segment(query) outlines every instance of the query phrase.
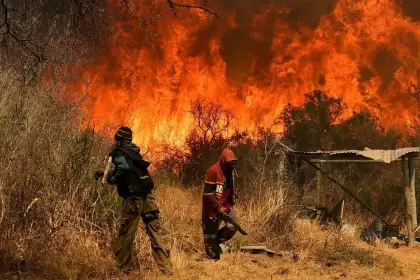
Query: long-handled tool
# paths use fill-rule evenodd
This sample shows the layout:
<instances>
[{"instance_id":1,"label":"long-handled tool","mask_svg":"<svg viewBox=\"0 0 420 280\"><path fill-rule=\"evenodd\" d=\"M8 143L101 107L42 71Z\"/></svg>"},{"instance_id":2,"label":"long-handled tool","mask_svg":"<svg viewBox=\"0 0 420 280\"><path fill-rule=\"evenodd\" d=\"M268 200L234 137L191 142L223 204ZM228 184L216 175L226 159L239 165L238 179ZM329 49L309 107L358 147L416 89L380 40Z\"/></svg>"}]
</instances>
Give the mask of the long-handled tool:
<instances>
[{"instance_id":1,"label":"long-handled tool","mask_svg":"<svg viewBox=\"0 0 420 280\"><path fill-rule=\"evenodd\" d=\"M221 219L224 221L228 222L234 226L235 226L238 231L243 235L248 235L248 233L238 224L230 217L229 216L227 213L225 213L223 214Z\"/></svg>"},{"instance_id":2,"label":"long-handled tool","mask_svg":"<svg viewBox=\"0 0 420 280\"><path fill-rule=\"evenodd\" d=\"M112 158L111 155L108 159L107 164L106 164L103 176L101 180L101 184L103 184L103 186L106 182L106 179L109 172L111 168L112 162Z\"/></svg>"}]
</instances>

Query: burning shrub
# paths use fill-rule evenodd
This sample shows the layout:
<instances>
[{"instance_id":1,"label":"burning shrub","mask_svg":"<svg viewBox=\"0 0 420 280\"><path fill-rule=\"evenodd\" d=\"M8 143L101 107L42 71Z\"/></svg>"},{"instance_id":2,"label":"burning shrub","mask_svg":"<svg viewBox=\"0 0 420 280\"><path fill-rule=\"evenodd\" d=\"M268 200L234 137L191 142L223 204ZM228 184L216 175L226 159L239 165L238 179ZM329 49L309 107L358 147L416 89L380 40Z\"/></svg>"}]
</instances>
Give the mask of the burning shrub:
<instances>
[{"instance_id":1,"label":"burning shrub","mask_svg":"<svg viewBox=\"0 0 420 280\"><path fill-rule=\"evenodd\" d=\"M206 102L199 99L191 103L190 113L194 121L193 126L185 141L185 146L181 148L175 148L170 146L166 146L161 153L164 154L164 159L159 163L157 168L159 172L170 173L174 173L181 178L181 181L184 186L189 186L201 183L208 167L218 160L221 151L231 141L232 137L228 133L233 115L230 111L223 108L223 106L213 102Z\"/></svg>"}]
</instances>

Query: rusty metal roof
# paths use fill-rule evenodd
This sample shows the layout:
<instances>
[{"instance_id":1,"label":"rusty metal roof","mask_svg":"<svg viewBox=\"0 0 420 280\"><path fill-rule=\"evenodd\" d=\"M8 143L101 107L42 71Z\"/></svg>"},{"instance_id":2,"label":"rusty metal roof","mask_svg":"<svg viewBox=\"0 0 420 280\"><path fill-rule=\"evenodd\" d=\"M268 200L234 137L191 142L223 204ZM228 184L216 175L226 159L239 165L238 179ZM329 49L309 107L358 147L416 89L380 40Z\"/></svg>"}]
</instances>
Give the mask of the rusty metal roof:
<instances>
[{"instance_id":1,"label":"rusty metal roof","mask_svg":"<svg viewBox=\"0 0 420 280\"><path fill-rule=\"evenodd\" d=\"M390 163L396 160L398 160L402 157L410 154L413 155L413 154L417 155L420 151L420 147L410 147L406 148L402 148L393 150L379 150L366 148L363 150L348 150L326 151L305 152L301 151L288 151L298 157L303 157L312 159L325 160L349 159L358 160L368 160L387 163Z\"/></svg>"}]
</instances>

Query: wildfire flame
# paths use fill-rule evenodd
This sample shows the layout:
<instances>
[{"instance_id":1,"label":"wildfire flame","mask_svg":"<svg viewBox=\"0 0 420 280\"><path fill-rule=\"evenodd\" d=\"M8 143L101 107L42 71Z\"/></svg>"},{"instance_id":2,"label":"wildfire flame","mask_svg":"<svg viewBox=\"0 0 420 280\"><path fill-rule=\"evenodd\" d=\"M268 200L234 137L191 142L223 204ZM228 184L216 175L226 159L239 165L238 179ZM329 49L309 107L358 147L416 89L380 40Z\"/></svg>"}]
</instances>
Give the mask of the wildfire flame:
<instances>
[{"instance_id":1,"label":"wildfire flame","mask_svg":"<svg viewBox=\"0 0 420 280\"><path fill-rule=\"evenodd\" d=\"M91 117L97 126L107 122L115 124L128 123L133 127L136 142L150 144L169 139L176 141L185 137L190 129L191 118L187 112L191 101L199 97L222 104L236 115L237 126L249 129L256 121L269 126L288 102L297 105L303 102L304 94L320 88L329 95L342 98L350 110L366 109L379 116L383 123L392 125L404 123L399 115L411 115L419 108L408 95L410 83L417 84L420 72L418 53L420 49L420 18L410 17L410 10L417 4L404 4L391 0L325 0L299 4L303 1L248 1L238 4L215 3L213 8L220 14L220 19L199 10L180 11L176 18L167 10L155 24L156 37L153 41L154 49L148 44L141 26L135 21L123 26L117 26L111 46L95 65L84 65L82 71L85 77L93 81L95 86L90 93L94 98L90 108Z\"/></svg>"}]
</instances>

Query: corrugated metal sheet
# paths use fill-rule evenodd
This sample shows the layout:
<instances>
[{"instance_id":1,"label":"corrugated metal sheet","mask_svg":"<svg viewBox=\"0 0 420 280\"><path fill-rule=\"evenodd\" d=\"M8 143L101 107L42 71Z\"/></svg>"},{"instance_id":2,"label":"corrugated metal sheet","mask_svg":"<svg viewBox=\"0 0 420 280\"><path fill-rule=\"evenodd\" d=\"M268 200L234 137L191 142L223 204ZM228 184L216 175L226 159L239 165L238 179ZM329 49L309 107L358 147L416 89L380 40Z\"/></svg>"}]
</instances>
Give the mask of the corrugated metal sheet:
<instances>
[{"instance_id":1,"label":"corrugated metal sheet","mask_svg":"<svg viewBox=\"0 0 420 280\"><path fill-rule=\"evenodd\" d=\"M335 157L360 156L366 159L369 159L386 163L390 163L394 161L399 159L404 156L411 153L420 153L420 147L410 147L408 148L402 148L394 150L378 150L366 148L363 150L349 150L331 151L327 151L305 152L299 151L293 152L301 156L309 155L313 158L324 159L331 157Z\"/></svg>"},{"instance_id":2,"label":"corrugated metal sheet","mask_svg":"<svg viewBox=\"0 0 420 280\"><path fill-rule=\"evenodd\" d=\"M366 149L357 154L359 154L367 158L369 158L387 163L389 163L402 157L405 155L412 153L418 153L420 150L420 148L417 148L414 147L410 148L404 148L393 150L374 150Z\"/></svg>"}]
</instances>

